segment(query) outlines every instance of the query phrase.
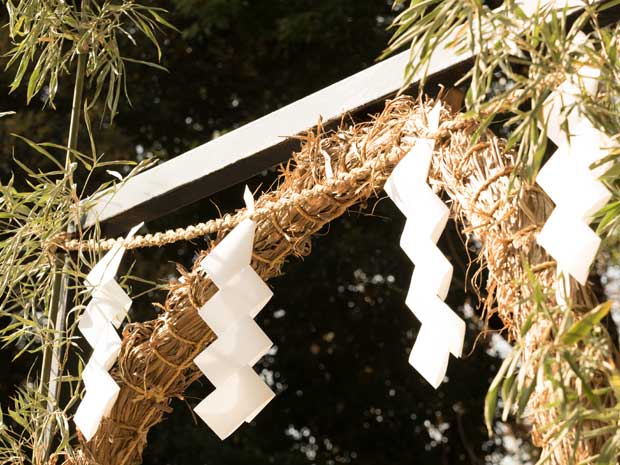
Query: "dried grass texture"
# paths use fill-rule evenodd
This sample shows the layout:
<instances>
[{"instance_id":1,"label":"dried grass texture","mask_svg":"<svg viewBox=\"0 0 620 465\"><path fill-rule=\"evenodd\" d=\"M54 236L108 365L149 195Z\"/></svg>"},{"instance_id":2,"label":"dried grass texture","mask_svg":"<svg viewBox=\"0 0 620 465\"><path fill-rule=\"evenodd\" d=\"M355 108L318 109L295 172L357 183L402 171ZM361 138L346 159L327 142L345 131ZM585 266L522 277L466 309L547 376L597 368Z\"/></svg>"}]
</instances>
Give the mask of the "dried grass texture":
<instances>
[{"instance_id":1,"label":"dried grass texture","mask_svg":"<svg viewBox=\"0 0 620 465\"><path fill-rule=\"evenodd\" d=\"M434 137L437 142L430 183L438 190L444 189L451 199L454 214L481 243L480 258L489 271L487 307L499 313L509 330L515 335L531 310L526 300L530 289L524 283L523 255L528 259L545 285L553 287L555 278L555 265L535 243L534 236L552 209L552 202L536 187L523 185L508 192L509 181L513 168L513 155L505 152L503 142L487 130L472 147L470 141L478 126L474 121L460 119L444 110L439 131L429 135L425 116L432 102L421 103L402 97L388 103L384 111L370 122L350 126L325 134L319 129L305 137L303 147L283 171L278 188L264 194L257 200L254 218L258 222L252 265L264 280L279 275L285 262L292 256L303 257L311 252L311 236L355 204L362 204L379 193L392 169L409 150L418 136ZM140 463L149 429L161 421L170 410L170 398L182 398L186 388L202 375L191 360L216 338L199 316L196 310L218 290L197 266L207 252L203 250L190 271L181 270L184 280L172 282L163 313L156 320L126 326L119 362L112 373L122 389L109 419L105 419L94 438L83 447L85 457L102 465L127 465ZM537 388L532 400L535 442L544 447L549 424L554 418L553 409L537 409L546 405L550 391L544 385ZM222 218L216 243L248 213L241 210ZM546 343L549 329L541 325L530 332L528 352ZM559 452L550 463L563 464L572 447L569 436L558 448ZM587 289L577 289L575 301L589 308L595 302ZM597 444L578 445L580 456L589 456L596 451ZM325 154L330 156L334 178L325 177ZM608 362L612 348L604 347L594 356Z\"/></svg>"},{"instance_id":2,"label":"dried grass texture","mask_svg":"<svg viewBox=\"0 0 620 465\"><path fill-rule=\"evenodd\" d=\"M534 306L532 283L525 268L527 263L546 294L545 304L556 307L556 264L535 241L536 237L554 207L553 203L539 187L513 177L515 154L505 149L505 142L487 131L472 146L475 126L450 135L449 140L439 140L438 150L434 157L430 182L447 193L453 202L452 210L468 237L477 241L480 247L478 259L488 272L485 305L487 318L496 311L505 325L510 339L517 340ZM542 448L541 457L548 457L547 463L554 465L582 463L599 453L604 442L611 434L596 434L588 440L583 436L604 424L576 419L574 427L568 428L565 435L560 434L559 415L563 400L557 396L557 387L548 382L537 382L527 405L527 418L532 426L532 437L534 444ZM605 329L599 325L600 334L595 343L580 347L585 356L578 368L588 376L586 380L590 389L610 388L608 379L619 370L614 361L616 351ZM529 366L528 375L533 379L540 364L541 352L553 346L552 320L539 318L526 333L523 345L522 363ZM578 378L560 353L554 353L552 348L545 356L555 360L557 382L576 392L583 408L593 407L584 391L583 381ZM597 305L596 297L588 286L584 287L571 278L569 301L578 317ZM612 393L602 399L603 406L612 407L618 402ZM558 310L555 323L559 324L562 312Z\"/></svg>"},{"instance_id":3,"label":"dried grass texture","mask_svg":"<svg viewBox=\"0 0 620 465\"><path fill-rule=\"evenodd\" d=\"M292 256L304 257L311 252L311 236L355 204L363 203L378 193L393 168L412 145L414 136L425 132L425 106L415 104L407 99L399 99L388 104L384 112L371 122L352 126L329 135L323 134L321 130L307 135L301 150L283 171L278 188L261 196L256 202L256 213L252 216L257 222L252 266L265 281L280 274L284 263ZM121 387L120 395L109 418L104 420L96 436L84 447L100 465L126 465L140 462L148 431L170 411L169 402L172 397L182 398L186 388L202 375L191 360L216 338L196 312L217 290L197 265L207 252L203 250L190 272L181 270L184 280L171 282L171 289L165 303L165 311L158 319L144 323L128 325L123 334L123 343L117 366L112 373ZM217 239L224 237L227 231L248 215L244 209L223 217ZM331 157L333 178L329 179L325 173L325 153Z\"/></svg>"}]
</instances>

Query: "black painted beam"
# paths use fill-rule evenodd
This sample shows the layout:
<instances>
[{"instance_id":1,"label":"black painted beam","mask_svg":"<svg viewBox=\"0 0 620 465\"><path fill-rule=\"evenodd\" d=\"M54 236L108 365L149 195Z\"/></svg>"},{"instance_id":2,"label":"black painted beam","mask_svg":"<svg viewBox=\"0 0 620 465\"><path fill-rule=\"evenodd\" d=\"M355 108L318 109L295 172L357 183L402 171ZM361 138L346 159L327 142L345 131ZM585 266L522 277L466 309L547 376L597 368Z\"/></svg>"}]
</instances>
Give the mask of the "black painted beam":
<instances>
[{"instance_id":1,"label":"black painted beam","mask_svg":"<svg viewBox=\"0 0 620 465\"><path fill-rule=\"evenodd\" d=\"M84 226L92 226L97 220L105 225L107 232L120 232L140 222L156 219L250 178L289 159L292 152L299 148L299 141L293 137L313 129L321 117L325 126L337 124L345 113L360 115L380 109L383 101L395 95L402 88L404 72L409 56L409 50L395 56L228 133L136 176L103 195L86 217ZM460 79L471 65L472 53L456 54L454 50L438 47L430 63L426 91L431 93L438 84L449 86ZM620 18L620 5L605 11L598 20L601 26L613 24ZM573 13L569 18L570 25L579 13Z\"/></svg>"}]
</instances>

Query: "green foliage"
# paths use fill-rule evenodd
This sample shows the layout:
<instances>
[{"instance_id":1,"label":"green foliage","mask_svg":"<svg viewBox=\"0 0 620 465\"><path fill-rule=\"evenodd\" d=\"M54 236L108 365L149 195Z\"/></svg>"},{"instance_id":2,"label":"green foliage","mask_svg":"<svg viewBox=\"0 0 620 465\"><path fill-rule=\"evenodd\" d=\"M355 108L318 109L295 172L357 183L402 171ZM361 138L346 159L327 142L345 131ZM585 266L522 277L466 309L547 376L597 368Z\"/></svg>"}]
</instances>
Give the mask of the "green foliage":
<instances>
[{"instance_id":1,"label":"green foliage","mask_svg":"<svg viewBox=\"0 0 620 465\"><path fill-rule=\"evenodd\" d=\"M493 434L493 421L497 412L498 400L502 403L501 419L505 421L511 413L523 420L530 416L544 417L549 424L543 425L548 454L540 457L538 464L546 463L550 453L555 451L568 434L573 441L598 439L606 444L593 464L615 464L620 454L620 443L615 433L620 417L620 405L609 400L618 399L618 374L604 354L609 354L612 343L600 323L609 313L612 302L606 302L585 313L578 312L568 305L551 307L547 304L551 290L544 288L531 274L530 285L533 291L529 301L531 311L510 356L505 359L489 388L485 401L485 419L489 433ZM530 402L532 395L541 395L540 390L545 387L544 398L537 398L535 409ZM545 343L532 346L531 340L542 337L541 333L546 335ZM566 465L578 463L574 457Z\"/></svg>"},{"instance_id":2,"label":"green foliage","mask_svg":"<svg viewBox=\"0 0 620 465\"><path fill-rule=\"evenodd\" d=\"M83 231L79 225L83 214L92 204L87 198L113 186L108 182L102 182L100 172L105 172L123 181L123 176L107 168L119 166L130 177L151 163L147 159L140 163L106 160L97 151L88 110L102 106L112 119L116 116L122 95L127 95L125 62L146 64L158 68L162 66L122 55L118 46L121 37L137 46L134 36L141 33L154 45L160 59L161 53L155 34L163 28L173 28L161 15L163 9L127 1L99 3L93 0L82 0L80 9L70 3L52 0L7 0L8 28L12 46L8 53L7 68L16 68L15 76L9 87L11 93L24 86L27 103L45 89L44 100L53 108L60 83L69 81L73 60L77 62L69 147L53 142L34 142L21 134L14 137L41 158L33 166L50 166L51 170L36 168L15 156L10 178L0 183L0 320L8 323L0 328L0 339L6 347L15 347L14 360L26 354L47 360L58 356L57 390L65 397L62 410L58 408L56 392L50 392L49 365L44 362L41 372L33 370L27 382L14 396L13 407L0 425L0 460L4 463L23 463L42 464L73 452L69 442L73 434L69 426L70 410L80 398L79 378L68 373L69 353L74 373L82 351L76 339L77 316L83 309L88 296L83 285L82 268L89 269L99 256L98 251L82 251L75 255L58 253L57 247L68 231L75 230L77 237L99 238L99 229ZM90 157L77 149L81 107L91 149ZM56 327L56 309L64 287L68 289L62 327ZM81 91L84 87L91 89L86 98ZM13 114L5 111L0 117Z\"/></svg>"},{"instance_id":3,"label":"green foliage","mask_svg":"<svg viewBox=\"0 0 620 465\"><path fill-rule=\"evenodd\" d=\"M67 411L74 403L69 403L64 410L55 407L49 410L45 407L48 400L55 401L45 397L36 389L28 388L19 390L12 399L13 404L4 414L0 411L0 462L4 464L45 464L46 462L43 452L46 448L45 439L51 427L58 432L58 440L49 454L51 460L60 460L74 456L74 451L70 443L71 433L69 423L69 416Z\"/></svg>"},{"instance_id":4,"label":"green foliage","mask_svg":"<svg viewBox=\"0 0 620 465\"><path fill-rule=\"evenodd\" d=\"M543 102L560 82L586 65L600 69L600 88L596 96L589 96L584 89L575 104L561 109L562 127L567 131L566 116L576 105L594 125L612 138L620 132L620 115L617 104L620 98L620 57L618 53L620 42L620 28L617 24L603 25L607 10L618 5L617 1L595 2L579 12L542 7L529 17L514 1L505 1L499 8L491 9L487 2L452 0L412 0L393 22L394 33L386 53L393 53L405 46L410 48L411 58L406 70L406 85L418 77L424 78L433 51L442 44L449 51L475 51L474 65L460 81L466 88L466 103L468 115L489 123L491 119L503 126L508 137L508 147L517 150L519 174L533 180L548 152L543 113ZM599 232L611 237L620 234L620 150L614 142L605 161L612 161L615 166L602 178L614 195L614 199L599 214ZM407 2L401 1L397 4L402 6Z\"/></svg>"},{"instance_id":5,"label":"green foliage","mask_svg":"<svg viewBox=\"0 0 620 465\"><path fill-rule=\"evenodd\" d=\"M576 108L613 141L607 155L600 163L611 162L602 180L613 194L612 200L597 215L598 231L604 238L612 256L620 234L620 149L617 143L620 121L617 103L620 99L618 47L620 43L620 28L615 21L605 24L607 10L620 4L616 1L593 2L577 12L543 6L528 17L514 1L505 1L495 10L481 0L414 0L397 2L401 6L408 4L393 22L394 33L386 54L393 53L405 46L410 47L410 60L406 70L406 85L421 77L423 84L432 54L440 46L455 53L469 51L474 55L473 64L459 84L466 88L466 116L475 118L487 125L494 123L507 135L508 149L514 149L518 155L517 175L533 180L552 148L548 146L543 104L557 85L586 65L600 70L598 93L594 97L582 89L574 104L560 109L561 128L568 132L568 114ZM597 464L616 464L620 454L620 436L616 431L620 415L618 374L604 354L614 353L613 344L599 322L609 314L611 303L605 303L583 314L568 306L548 307L555 298L532 277L528 285L533 292L524 306L532 309L523 325L512 353L504 362L490 386L485 401L485 419L489 434L493 434L493 423L501 401L501 417L505 421L511 413L520 418L535 415L550 420L544 431L548 454L567 437L576 442L587 439L605 441L599 455L593 458ZM536 399L538 411L532 411L530 400L539 387L548 389L546 403ZM532 349L531 338L544 341ZM540 458L539 463L546 463L548 455Z\"/></svg>"},{"instance_id":6,"label":"green foliage","mask_svg":"<svg viewBox=\"0 0 620 465\"><path fill-rule=\"evenodd\" d=\"M611 308L611 302L607 302L598 306L589 312L579 320L572 325L561 337L561 341L565 344L572 345L580 341L591 333L595 326L600 323L600 321L608 315Z\"/></svg>"},{"instance_id":7,"label":"green foliage","mask_svg":"<svg viewBox=\"0 0 620 465\"><path fill-rule=\"evenodd\" d=\"M53 106L61 78L70 74L71 66L78 54L88 54L86 73L93 88L93 94L89 100L91 107L102 97L112 120L116 114L122 93L128 98L126 82L125 62L139 63L163 69L160 65L124 56L119 49L119 37L123 36L137 46L135 36L139 31L155 46L161 59L161 52L155 34L163 28L174 28L162 15L163 9L126 0L98 2L94 0L83 0L80 10L68 2L57 0L6 0L6 6L9 16L9 31L13 44L6 67L13 67L17 69L9 90L14 91L26 80L27 84L26 98L28 102L45 87L46 93L43 99Z\"/></svg>"},{"instance_id":8,"label":"green foliage","mask_svg":"<svg viewBox=\"0 0 620 465\"><path fill-rule=\"evenodd\" d=\"M81 200L89 186L84 183L79 191L70 181L78 167L78 163L71 164L67 170L56 160L67 148L53 143L36 143L22 136L17 136L36 152L56 165L56 170L48 172L35 171L16 159L15 163L20 166L31 189L19 190L14 187L14 176L5 184L0 184L0 276L0 318L9 317L14 321L9 326L0 328L0 339L6 343L22 343L20 354L27 351L41 351L52 339L40 322L45 319L51 295L52 282L57 264L54 255L59 240L64 236L70 225L79 224L79 218L90 206L89 202ZM134 162L105 162L97 158L92 158L74 150L71 155L90 174L115 166L133 166ZM94 263L96 256L87 256L84 251L65 271L71 273L74 278L84 278L76 271L80 266ZM147 163L143 163L134 167L129 177L143 170ZM111 183L103 183L94 190L95 194L111 187ZM93 230L88 234L96 236L99 231Z\"/></svg>"},{"instance_id":9,"label":"green foliage","mask_svg":"<svg viewBox=\"0 0 620 465\"><path fill-rule=\"evenodd\" d=\"M450 363L449 381L438 391L431 390L406 362L418 324L403 304L412 265L397 245L402 227L399 213L385 201L373 210L374 217L351 215L332 225L328 234L314 242L315 252L301 263L292 262L283 276L273 283L277 295L260 316L260 324L277 345L278 354L266 356L259 366L272 378L279 397L250 425L245 425L235 436L222 443L204 425L193 423L186 401L174 401L174 413L150 434L144 464L226 463L231 464L371 463L378 465L403 462L498 463L507 454L500 443L487 441L481 414L483 395L499 361L480 348L461 363ZM153 73L151 68L127 66L128 78L134 103L130 114L123 111L123 97L113 133L103 125L95 130L98 153L106 152L106 160L123 157L172 156L210 139L215 134L238 126L372 64L388 38L383 28L392 18L387 2L348 0L300 0L264 2L178 0L156 3L173 11L173 23L183 26L184 36L160 43L169 73ZM134 273L155 280L175 276L174 262L189 264L197 248L205 245L199 241L131 253L137 258ZM38 140L64 140L65 134L54 130L49 121L60 120L63 128L67 117L42 110L33 122L22 108L10 132L17 132ZM201 202L149 225L153 231L190 224L219 214L209 202ZM81 170L87 178L91 173L80 161L74 172L78 192L110 179L101 165L84 184L78 175ZM162 300L161 294L149 294L133 303L131 319L151 319L155 314L150 302ZM49 160L21 141L15 150L21 163L38 167ZM212 198L224 212L240 206L238 186ZM27 371L32 360L25 356L6 366L0 381L6 386L8 375ZM196 382L185 396L192 406L212 390L206 382ZM454 250L454 261L468 261L453 230L440 247ZM449 304L455 308L465 301L462 287L454 285ZM157 62L155 48L136 48L136 58ZM508 423L522 449L528 450L527 433ZM250 181L253 188L269 186L275 177L263 174ZM68 107L67 92L59 92L55 103L60 111ZM17 108L17 92L5 100L4 108ZM130 40L121 34L118 45L124 52ZM10 408L28 417L29 409L11 404ZM463 269L456 270L454 283L464 282ZM32 407L36 385L23 402ZM61 159L61 150L39 144ZM134 280L131 295L135 298L138 285ZM15 186L26 177L16 173ZM29 426L40 433L46 428ZM5 424L13 422L6 413ZM9 138L0 145L8 148Z\"/></svg>"},{"instance_id":10,"label":"green foliage","mask_svg":"<svg viewBox=\"0 0 620 465\"><path fill-rule=\"evenodd\" d=\"M71 151L74 161L67 169L56 160L67 150L64 146L52 143L36 143L21 136L17 136L38 154L56 165L56 170L49 172L35 171L16 159L30 188L20 190L14 187L14 177L6 184L0 184L0 316L0 320L9 323L0 327L0 341L16 348L14 360L26 354L41 355L53 347L60 350L61 357L59 369L63 374L59 380L60 388L69 398L61 410L55 409L51 416L45 404L57 405L54 396L42 394L46 381L40 379L34 370L32 378L14 400L14 407L9 412L10 424L0 425L0 458L5 457L8 463L23 463L24 457L32 457L32 463L45 463L46 438L52 433L61 438L61 445L55 446L57 453L69 453L68 443L70 435L68 424L69 410L80 397L79 377L67 375L66 368L69 358L69 350L80 359L81 348L77 342L77 314L82 311L88 298L84 287L82 269L90 269L99 257L98 251L84 251L75 255L57 254L57 245L71 225L79 224L79 218L90 207L91 201L82 200L89 183L82 184L80 191L71 181L78 166L93 175L112 166L137 165L132 162L105 162L96 157L91 158L75 150ZM70 291L67 303L67 327L58 331L50 323L52 300L55 296L55 279L62 272L66 278ZM99 238L99 230L95 228L88 231L78 231L78 237ZM144 162L135 166L128 177L140 172L148 163ZM111 187L111 183L103 183L94 189L95 194Z\"/></svg>"}]
</instances>

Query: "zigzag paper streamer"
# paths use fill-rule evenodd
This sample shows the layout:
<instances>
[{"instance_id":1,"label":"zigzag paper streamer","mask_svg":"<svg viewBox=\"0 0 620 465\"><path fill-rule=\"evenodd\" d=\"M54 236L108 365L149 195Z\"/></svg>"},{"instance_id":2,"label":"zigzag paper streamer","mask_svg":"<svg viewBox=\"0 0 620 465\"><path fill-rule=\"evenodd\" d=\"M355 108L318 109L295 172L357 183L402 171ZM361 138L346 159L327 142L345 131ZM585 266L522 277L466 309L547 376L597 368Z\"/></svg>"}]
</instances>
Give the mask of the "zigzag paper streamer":
<instances>
[{"instance_id":1,"label":"zigzag paper streamer","mask_svg":"<svg viewBox=\"0 0 620 465\"><path fill-rule=\"evenodd\" d=\"M82 377L85 387L85 394L74 416L74 421L85 438L89 441L97 430L102 418L109 414L116 400L120 389L108 372L117 359L121 344L121 340L115 329L122 323L132 303L131 299L114 279L124 253L124 248L116 244L93 268L87 276L84 283L90 288L92 299L79 319L78 327L93 350L91 357L83 370ZM131 238L143 224L140 224L131 229L126 238Z\"/></svg>"},{"instance_id":2,"label":"zigzag paper streamer","mask_svg":"<svg viewBox=\"0 0 620 465\"><path fill-rule=\"evenodd\" d=\"M412 149L398 164L386 182L384 189L407 219L400 242L402 248L415 265L406 304L421 322L421 328L409 358L409 363L436 389L445 377L450 352L457 357L461 356L465 332L465 322L443 302L448 292L453 270L452 266L436 245L449 217L449 209L433 191L427 182L435 141L431 139L418 139ZM428 116L428 131L437 131L441 106L438 102Z\"/></svg>"},{"instance_id":3,"label":"zigzag paper streamer","mask_svg":"<svg viewBox=\"0 0 620 465\"><path fill-rule=\"evenodd\" d=\"M604 147L611 145L609 139L592 125L577 107L578 96L583 90L591 95L595 95L598 83L599 70L588 67L584 67L579 70L578 75L570 78L558 87L550 96L545 104L544 110L548 137L559 147L538 173L536 181L557 205L537 237L537 242L557 261L559 274L568 273L583 285L587 280L590 267L596 256L601 240L589 226L593 214L606 205L612 195L598 179L607 169L609 165L598 166L594 169L590 169L590 165L599 161L606 155ZM561 129L559 114L566 113L566 122L570 137ZM560 302L564 300L560 293L558 297Z\"/></svg>"},{"instance_id":4,"label":"zigzag paper streamer","mask_svg":"<svg viewBox=\"0 0 620 465\"><path fill-rule=\"evenodd\" d=\"M249 422L276 396L252 367L273 346L272 342L253 319L272 297L272 292L250 265L256 225L252 220L246 219L233 229L209 254L200 264L218 288L218 292L199 309L199 314L219 338L194 359L195 363L215 387L214 391L195 407L195 411L220 438L224 439L234 432L243 422ZM249 212L253 211L253 199L246 186L244 197Z\"/></svg>"}]
</instances>

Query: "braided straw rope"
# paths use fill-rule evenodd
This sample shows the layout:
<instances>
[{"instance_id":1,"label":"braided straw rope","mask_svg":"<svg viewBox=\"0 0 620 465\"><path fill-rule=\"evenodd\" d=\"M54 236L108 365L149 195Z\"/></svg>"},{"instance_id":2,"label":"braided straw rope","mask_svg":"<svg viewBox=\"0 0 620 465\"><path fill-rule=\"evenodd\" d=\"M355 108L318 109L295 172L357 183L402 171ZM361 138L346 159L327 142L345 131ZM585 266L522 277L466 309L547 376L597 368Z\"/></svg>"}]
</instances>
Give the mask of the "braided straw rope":
<instances>
[{"instance_id":1,"label":"braided straw rope","mask_svg":"<svg viewBox=\"0 0 620 465\"><path fill-rule=\"evenodd\" d=\"M412 146L417 136L426 134L425 113L428 107L402 97L389 103L383 113L370 122L345 128L326 136L319 131L307 135L301 152L294 154L293 161L284 169L278 189L264 194L256 200L254 217L257 223L252 265L264 281L278 275L289 256L305 256L311 252L311 236L356 204L363 203L378 193L393 168ZM165 311L158 319L147 322L129 325L125 328L122 347L117 366L112 373L122 389L109 418L105 419L95 436L83 448L84 457L103 465L126 465L140 462L148 430L163 419L172 397L182 398L184 390L201 375L191 360L216 338L195 311L218 290L200 270L199 263L207 252L201 252L191 271L181 271L184 279L171 283L171 289L164 305ZM235 225L248 215L244 209L211 224L209 231L217 232L216 243ZM326 176L324 152L331 156L333 177ZM127 246L153 242L154 238L140 238ZM466 124L458 121L446 121L446 128Z\"/></svg>"},{"instance_id":2,"label":"braided straw rope","mask_svg":"<svg viewBox=\"0 0 620 465\"><path fill-rule=\"evenodd\" d=\"M556 306L556 264L536 242L536 237L554 207L552 202L539 187L512 177L516 155L505 150L505 141L487 133L476 146L471 147L473 132L469 130L453 134L449 146L442 146L434 158L430 178L453 199L453 211L471 237L475 237L480 245L479 257L488 271L486 306L490 312L497 312L505 325L512 340L521 340L523 350L520 362L530 368L527 374L530 380L536 378L541 352L552 346L553 338L552 326L560 323L543 317L528 324L528 318L534 309L533 286L526 267L528 263L541 287L548 291L545 304L551 307ZM548 382L537 382L527 404L527 415L532 427L532 437L534 444L542 448L542 456L547 456L549 465L567 465L575 463L586 463L598 454L606 437L602 436L585 439L590 431L595 431L600 425L595 422L577 422L562 435L558 435L563 400L559 398L554 386ZM589 349L587 365L599 367L595 373L580 365L579 370L590 375L587 381L579 379L570 368L564 365L562 378L557 379L569 389L583 393L583 382L590 383L589 389L609 389L608 381L619 371L613 359L616 351L605 329L600 324L599 329L607 336ZM571 307L576 316L596 306L597 300L589 286L581 286L571 279ZM613 406L617 401L612 394L601 400L606 406ZM590 405L590 400L582 393L578 401L585 406ZM523 328L531 323L524 340L520 337Z\"/></svg>"},{"instance_id":3,"label":"braided straw rope","mask_svg":"<svg viewBox=\"0 0 620 465\"><path fill-rule=\"evenodd\" d=\"M345 127L331 134L310 133L291 164L283 170L278 188L261 196L256 202L255 218L257 226L252 265L264 280L278 276L290 256L305 256L311 253L311 236L356 204L363 204L379 192L394 166L409 151L417 137L429 137L425 121L431 105L402 97L388 103L384 111L371 122ZM511 177L514 170L514 154L505 150L505 143L488 130L480 134L475 145L470 143L479 126L475 121L461 119L443 110L439 132L435 133L436 149L429 181L435 190L443 189L451 199L454 214L481 244L480 259L488 269L486 308L497 311L512 335L518 335L532 309L522 258L526 257L543 286L552 290L555 284L555 265L535 242L535 237L553 206L542 190L524 183L511 187ZM181 270L183 280L173 281L161 315L156 320L127 325L117 366L112 373L122 389L109 418L105 419L93 439L84 444L76 463L97 463L103 465L127 465L140 463L148 430L164 419L173 397L183 398L183 392L201 374L191 360L216 338L197 313L197 309L216 292L216 288L200 269L199 264L207 252L203 251L198 256L191 271ZM529 402L534 441L551 455L549 464L565 465L572 454L580 460L591 458L600 450L600 442L585 440L575 441L583 431L570 430L561 441L552 442L549 435L561 404L548 385L537 385ZM248 213L240 209L236 214L206 223L195 231L174 232L144 237L126 244L130 248L194 234L217 233L216 243ZM548 321L542 321L531 327L523 357L524 361L549 341ZM590 355L606 372L618 373L613 360L614 348L600 343ZM574 286L572 300L578 307L591 308L595 301L589 289ZM325 153L330 156L334 176L330 178L325 172ZM594 388L607 387L596 378L588 380ZM67 245L83 248L89 244L76 242Z\"/></svg>"},{"instance_id":4,"label":"braided straw rope","mask_svg":"<svg viewBox=\"0 0 620 465\"><path fill-rule=\"evenodd\" d=\"M226 214L220 218L172 230L143 235L136 235L129 239L122 237L98 240L86 240L72 239L64 241L60 246L66 251L76 251L86 249L104 251L110 250L116 245L120 245L129 250L138 248L159 247L181 241L190 241L208 235L231 230L242 221L248 217L257 222L261 222L269 219L277 212L283 209L300 208L307 203L335 192L340 192L364 179L368 178L371 173L378 172L384 172L387 167L394 165L397 160L389 158L371 158L367 160L360 166L347 171L339 172L335 177L323 179L321 183L273 200L261 202L252 215L243 209L234 215ZM447 131L452 130L467 124L463 121L447 121L441 129L435 133L424 133L419 135L429 138L439 137ZM386 177L382 177L377 181L385 181Z\"/></svg>"}]
</instances>

